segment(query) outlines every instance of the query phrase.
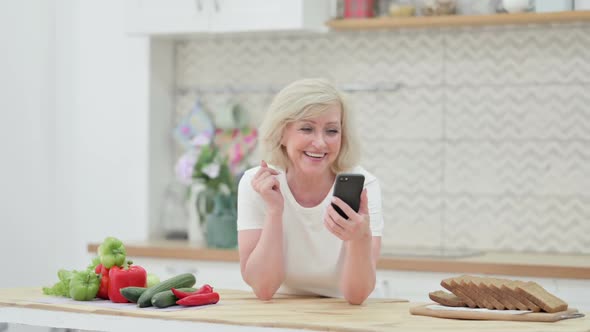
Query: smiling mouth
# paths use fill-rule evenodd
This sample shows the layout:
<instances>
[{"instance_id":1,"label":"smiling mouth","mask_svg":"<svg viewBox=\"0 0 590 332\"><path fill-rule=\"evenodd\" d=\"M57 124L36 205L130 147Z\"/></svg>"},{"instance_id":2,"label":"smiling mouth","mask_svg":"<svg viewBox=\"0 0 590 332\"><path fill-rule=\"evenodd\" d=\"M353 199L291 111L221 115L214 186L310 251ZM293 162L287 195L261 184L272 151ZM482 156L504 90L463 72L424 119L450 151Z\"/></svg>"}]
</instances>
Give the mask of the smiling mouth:
<instances>
[{"instance_id":1,"label":"smiling mouth","mask_svg":"<svg viewBox=\"0 0 590 332\"><path fill-rule=\"evenodd\" d=\"M304 151L304 154L309 157L317 159L321 159L325 157L326 155L326 153L315 153Z\"/></svg>"}]
</instances>

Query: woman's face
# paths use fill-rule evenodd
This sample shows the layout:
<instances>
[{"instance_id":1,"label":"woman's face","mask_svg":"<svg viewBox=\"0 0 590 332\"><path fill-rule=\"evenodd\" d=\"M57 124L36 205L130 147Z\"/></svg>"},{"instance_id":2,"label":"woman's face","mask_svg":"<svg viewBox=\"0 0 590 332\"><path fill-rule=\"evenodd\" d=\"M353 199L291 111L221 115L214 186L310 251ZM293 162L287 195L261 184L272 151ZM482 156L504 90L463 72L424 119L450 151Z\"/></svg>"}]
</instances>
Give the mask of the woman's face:
<instances>
[{"instance_id":1,"label":"woman's face","mask_svg":"<svg viewBox=\"0 0 590 332\"><path fill-rule=\"evenodd\" d=\"M341 107L338 103L328 107L328 109L319 116L314 118L296 121L287 125L284 132L281 143L285 148L292 167L296 169L302 173L310 176L327 174L330 170L331 165L334 163L340 150L342 137L341 118Z\"/></svg>"}]
</instances>

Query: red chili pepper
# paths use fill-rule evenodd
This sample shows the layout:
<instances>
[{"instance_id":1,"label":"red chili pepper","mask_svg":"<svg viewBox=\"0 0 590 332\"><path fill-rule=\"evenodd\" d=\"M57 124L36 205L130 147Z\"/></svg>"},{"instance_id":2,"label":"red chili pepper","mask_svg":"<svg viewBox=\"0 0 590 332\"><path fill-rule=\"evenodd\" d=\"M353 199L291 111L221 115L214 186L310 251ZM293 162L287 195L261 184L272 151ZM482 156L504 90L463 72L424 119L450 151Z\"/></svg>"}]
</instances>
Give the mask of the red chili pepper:
<instances>
[{"instance_id":1,"label":"red chili pepper","mask_svg":"<svg viewBox=\"0 0 590 332\"><path fill-rule=\"evenodd\" d=\"M125 303L129 302L120 292L121 287L122 288L133 286L138 287L147 287L147 273L145 269L138 265L131 266L132 262L130 261L122 267L114 266L109 270L109 277L108 296L111 301L117 303Z\"/></svg>"},{"instance_id":2,"label":"red chili pepper","mask_svg":"<svg viewBox=\"0 0 590 332\"><path fill-rule=\"evenodd\" d=\"M214 288L207 284L206 284L202 286L197 290L193 292L186 292L178 290L174 288L171 289L175 296L179 299L181 299L192 295L212 293Z\"/></svg>"},{"instance_id":3,"label":"red chili pepper","mask_svg":"<svg viewBox=\"0 0 590 332\"><path fill-rule=\"evenodd\" d=\"M217 303L219 300L219 295L216 291L211 293L208 293L191 295L176 301L176 304L184 306L197 306Z\"/></svg>"},{"instance_id":4,"label":"red chili pepper","mask_svg":"<svg viewBox=\"0 0 590 332\"><path fill-rule=\"evenodd\" d=\"M95 273L100 274L101 274L101 278L100 285L97 295L95 296L102 299L109 299L108 293L109 277L109 269L105 268L102 264L98 264L95 269Z\"/></svg>"}]
</instances>

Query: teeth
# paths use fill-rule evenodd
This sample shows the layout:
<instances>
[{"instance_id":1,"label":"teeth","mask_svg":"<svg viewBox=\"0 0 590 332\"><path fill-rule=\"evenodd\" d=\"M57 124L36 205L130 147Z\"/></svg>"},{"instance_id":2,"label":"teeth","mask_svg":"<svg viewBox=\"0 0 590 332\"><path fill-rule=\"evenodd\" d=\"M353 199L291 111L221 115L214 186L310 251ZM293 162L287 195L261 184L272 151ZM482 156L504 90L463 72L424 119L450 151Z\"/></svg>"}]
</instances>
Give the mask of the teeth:
<instances>
[{"instance_id":1,"label":"teeth","mask_svg":"<svg viewBox=\"0 0 590 332\"><path fill-rule=\"evenodd\" d=\"M311 157L318 158L323 158L325 155L325 153L317 153L307 152L308 151L304 152L306 155Z\"/></svg>"}]
</instances>

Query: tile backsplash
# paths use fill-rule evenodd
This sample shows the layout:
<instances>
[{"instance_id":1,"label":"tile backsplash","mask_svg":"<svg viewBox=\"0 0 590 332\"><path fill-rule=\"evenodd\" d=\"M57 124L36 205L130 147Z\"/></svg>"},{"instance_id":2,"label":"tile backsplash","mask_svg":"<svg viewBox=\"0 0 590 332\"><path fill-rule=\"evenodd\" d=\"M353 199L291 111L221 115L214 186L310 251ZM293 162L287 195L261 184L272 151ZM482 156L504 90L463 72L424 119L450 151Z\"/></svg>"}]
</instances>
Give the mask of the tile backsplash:
<instances>
[{"instance_id":1,"label":"tile backsplash","mask_svg":"<svg viewBox=\"0 0 590 332\"><path fill-rule=\"evenodd\" d=\"M343 86L385 84L399 85L399 89L382 89L349 92L356 111L364 145L363 165L379 177L382 187L385 224L384 245L456 249L461 248L545 252L590 253L590 24L567 24L395 31L331 32L326 34L224 35L176 42L176 113L179 117L189 112L197 96L213 114L230 100L237 100L249 110L254 126L259 123L277 88L303 77L326 77Z\"/></svg>"}]
</instances>

